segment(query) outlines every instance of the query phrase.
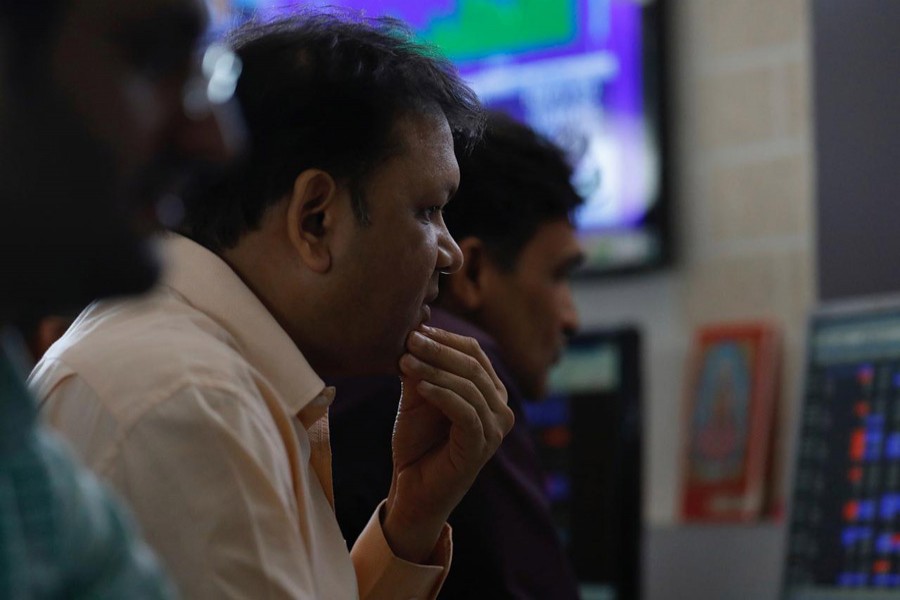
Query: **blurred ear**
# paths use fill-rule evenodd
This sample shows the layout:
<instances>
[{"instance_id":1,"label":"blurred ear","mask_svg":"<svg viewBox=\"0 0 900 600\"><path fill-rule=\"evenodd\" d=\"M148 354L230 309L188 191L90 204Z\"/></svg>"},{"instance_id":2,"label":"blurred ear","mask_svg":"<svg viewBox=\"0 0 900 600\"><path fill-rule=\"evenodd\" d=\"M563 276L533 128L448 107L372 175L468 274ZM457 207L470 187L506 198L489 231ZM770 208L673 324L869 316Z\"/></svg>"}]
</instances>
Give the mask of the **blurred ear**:
<instances>
[{"instance_id":1,"label":"blurred ear","mask_svg":"<svg viewBox=\"0 0 900 600\"><path fill-rule=\"evenodd\" d=\"M492 262L486 254L486 250L482 240L476 237L467 237L458 242L464 260L462 268L446 277L444 283L450 301L462 311L471 313L481 309L485 300L485 292L494 267Z\"/></svg>"},{"instance_id":2,"label":"blurred ear","mask_svg":"<svg viewBox=\"0 0 900 600\"><path fill-rule=\"evenodd\" d=\"M329 173L318 169L308 169L300 174L295 180L287 211L288 237L292 246L303 263L316 273L326 273L332 266L332 242L339 201L340 189L337 183Z\"/></svg>"}]
</instances>

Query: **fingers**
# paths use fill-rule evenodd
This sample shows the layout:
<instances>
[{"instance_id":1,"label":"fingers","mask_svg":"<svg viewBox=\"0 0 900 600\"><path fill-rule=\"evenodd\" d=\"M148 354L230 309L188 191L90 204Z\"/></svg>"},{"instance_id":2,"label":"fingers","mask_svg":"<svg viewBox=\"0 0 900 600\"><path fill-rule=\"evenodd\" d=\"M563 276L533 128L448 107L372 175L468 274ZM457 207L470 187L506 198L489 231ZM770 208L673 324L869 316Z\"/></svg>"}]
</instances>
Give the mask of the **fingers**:
<instances>
[{"instance_id":1,"label":"fingers","mask_svg":"<svg viewBox=\"0 0 900 600\"><path fill-rule=\"evenodd\" d=\"M485 419L473 406L451 390L437 386L426 381L420 381L415 388L423 399L436 408L456 426L463 439L463 443L460 449L462 454L481 454L484 449L477 446L491 440L484 430Z\"/></svg>"},{"instance_id":2,"label":"fingers","mask_svg":"<svg viewBox=\"0 0 900 600\"><path fill-rule=\"evenodd\" d=\"M427 328L428 337L414 331L410 336L408 345L410 352L401 359L400 366L403 373L412 378L430 383L438 388L451 391L461 400L471 405L484 423L485 432L498 430L501 437L511 429L514 421L513 413L507 405L507 393L486 356L475 340L432 328Z\"/></svg>"},{"instance_id":3,"label":"fingers","mask_svg":"<svg viewBox=\"0 0 900 600\"><path fill-rule=\"evenodd\" d=\"M466 337L454 334L447 331L431 327L424 325L420 325L420 331L433 340L442 345L447 346L476 359L480 363L491 379L494 385L498 389L505 389L489 360L476 340L470 337Z\"/></svg>"},{"instance_id":4,"label":"fingers","mask_svg":"<svg viewBox=\"0 0 900 600\"><path fill-rule=\"evenodd\" d=\"M401 359L400 363L402 372L408 376L417 380L416 388L419 393L429 401L437 397L443 401L438 408L456 423L455 415L464 417L460 424L464 426L470 425L466 419L470 416L479 420L478 427L480 433L485 433L482 423L486 426L494 421L493 410L476 384L470 380L450 372L442 370L421 361L410 354L406 354ZM466 406L462 410L465 414L455 411L450 415L442 408L452 402L457 402Z\"/></svg>"},{"instance_id":5,"label":"fingers","mask_svg":"<svg viewBox=\"0 0 900 600\"><path fill-rule=\"evenodd\" d=\"M454 374L465 380L472 382L493 412L502 413L506 411L507 397L506 391L495 372L487 357L474 339L453 334L442 330L431 328L423 329L412 333L409 338L408 347L412 355L425 365L430 365L436 369L423 374L433 376L438 370ZM438 381L431 382L440 385ZM419 373L409 373L415 375Z\"/></svg>"}]
</instances>

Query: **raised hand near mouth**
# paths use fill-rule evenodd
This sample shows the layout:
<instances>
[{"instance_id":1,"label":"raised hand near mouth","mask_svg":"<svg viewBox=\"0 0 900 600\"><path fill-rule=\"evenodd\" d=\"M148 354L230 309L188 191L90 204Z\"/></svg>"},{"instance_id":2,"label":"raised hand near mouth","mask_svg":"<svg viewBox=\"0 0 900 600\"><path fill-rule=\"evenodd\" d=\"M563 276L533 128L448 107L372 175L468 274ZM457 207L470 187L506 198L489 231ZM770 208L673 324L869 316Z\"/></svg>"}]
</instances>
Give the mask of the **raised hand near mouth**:
<instances>
[{"instance_id":1,"label":"raised hand near mouth","mask_svg":"<svg viewBox=\"0 0 900 600\"><path fill-rule=\"evenodd\" d=\"M393 436L393 478L384 513L383 528L387 540L396 555L412 562L422 562L430 555L449 515L471 486L482 467L491 458L514 423L513 411L507 406L507 392L476 340L422 325L407 340L408 353L400 359L403 390Z\"/></svg>"}]
</instances>

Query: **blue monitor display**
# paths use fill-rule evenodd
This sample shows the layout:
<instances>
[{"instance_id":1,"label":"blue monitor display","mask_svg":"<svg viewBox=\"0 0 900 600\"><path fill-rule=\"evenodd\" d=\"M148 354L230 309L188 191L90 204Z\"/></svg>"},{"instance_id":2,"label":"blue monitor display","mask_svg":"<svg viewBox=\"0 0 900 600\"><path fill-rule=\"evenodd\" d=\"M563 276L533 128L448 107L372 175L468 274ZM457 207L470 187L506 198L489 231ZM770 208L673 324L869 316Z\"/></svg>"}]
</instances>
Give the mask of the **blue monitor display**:
<instances>
[{"instance_id":1,"label":"blue monitor display","mask_svg":"<svg viewBox=\"0 0 900 600\"><path fill-rule=\"evenodd\" d=\"M785 573L785 600L874 600L900 597L900 302L844 305L822 310L811 322L805 392L793 484L792 505Z\"/></svg>"},{"instance_id":2,"label":"blue monitor display","mask_svg":"<svg viewBox=\"0 0 900 600\"><path fill-rule=\"evenodd\" d=\"M644 269L665 264L670 257L667 209L664 201L660 79L661 19L656 1L625 0L310 0L301 3L294 0L219 0L220 14L235 9L240 14L280 15L296 11L298 7L337 6L360 10L367 16L393 15L409 23L422 38L436 45L453 60L486 106L506 111L556 141L565 149L575 170L574 183L586 201L574 218L587 254L585 273L606 273Z\"/></svg>"}]
</instances>

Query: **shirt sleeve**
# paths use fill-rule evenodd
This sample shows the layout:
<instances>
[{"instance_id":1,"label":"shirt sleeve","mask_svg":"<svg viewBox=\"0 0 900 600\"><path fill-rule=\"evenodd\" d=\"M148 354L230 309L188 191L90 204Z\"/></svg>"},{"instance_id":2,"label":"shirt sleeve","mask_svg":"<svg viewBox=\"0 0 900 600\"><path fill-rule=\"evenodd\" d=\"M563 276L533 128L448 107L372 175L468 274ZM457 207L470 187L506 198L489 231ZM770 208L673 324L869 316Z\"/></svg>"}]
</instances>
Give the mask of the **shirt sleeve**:
<instances>
[{"instance_id":1,"label":"shirt sleeve","mask_svg":"<svg viewBox=\"0 0 900 600\"><path fill-rule=\"evenodd\" d=\"M384 535L380 517L384 503L382 501L354 545L351 554L358 579L361 599L365 600L400 599L431 600L435 599L448 573L452 556L452 534L449 525L445 524L432 554L424 565L408 562L395 556L389 546Z\"/></svg>"}]
</instances>

